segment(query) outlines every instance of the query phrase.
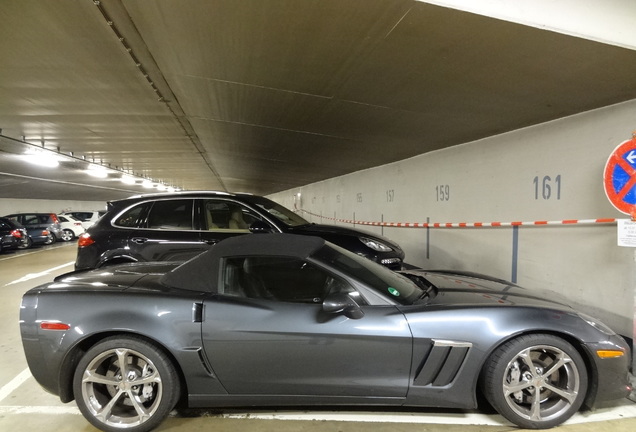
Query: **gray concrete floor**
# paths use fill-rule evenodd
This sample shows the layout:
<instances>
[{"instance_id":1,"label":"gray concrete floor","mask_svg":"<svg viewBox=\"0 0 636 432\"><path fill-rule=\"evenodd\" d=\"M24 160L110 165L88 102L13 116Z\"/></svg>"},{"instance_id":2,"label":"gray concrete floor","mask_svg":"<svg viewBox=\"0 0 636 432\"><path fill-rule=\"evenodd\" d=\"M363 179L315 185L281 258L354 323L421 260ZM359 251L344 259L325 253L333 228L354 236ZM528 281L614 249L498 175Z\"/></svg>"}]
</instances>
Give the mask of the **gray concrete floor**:
<instances>
[{"instance_id":1,"label":"gray concrete floor","mask_svg":"<svg viewBox=\"0 0 636 432\"><path fill-rule=\"evenodd\" d=\"M0 254L0 289L3 297L0 303L0 316L4 331L0 335L0 431L38 431L43 432L96 431L81 415L74 404L63 404L54 396L44 392L29 374L21 345L18 324L19 305L22 294L30 288L49 281L55 276L72 270L76 251L75 242L22 251ZM439 431L454 432L509 431L518 429L496 414L445 410L382 411L320 410L313 411L289 410L275 412L258 410L249 411L227 410L222 413L199 411L187 413L175 413L156 430L161 431L186 431L213 430L217 432L234 431L273 432L321 432L325 431L344 432L417 432ZM563 426L552 429L559 432L636 431L636 403L626 399L611 403L593 412L581 412Z\"/></svg>"}]
</instances>

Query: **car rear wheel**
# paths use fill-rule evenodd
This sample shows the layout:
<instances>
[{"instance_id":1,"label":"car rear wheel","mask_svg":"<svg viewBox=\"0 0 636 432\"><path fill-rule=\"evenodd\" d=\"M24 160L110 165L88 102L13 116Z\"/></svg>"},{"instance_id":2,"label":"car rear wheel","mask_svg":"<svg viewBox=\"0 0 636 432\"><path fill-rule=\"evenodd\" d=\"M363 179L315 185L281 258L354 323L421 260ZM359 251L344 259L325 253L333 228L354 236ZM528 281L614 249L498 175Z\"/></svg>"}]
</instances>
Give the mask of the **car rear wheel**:
<instances>
[{"instance_id":1,"label":"car rear wheel","mask_svg":"<svg viewBox=\"0 0 636 432\"><path fill-rule=\"evenodd\" d=\"M24 241L18 245L18 249L27 249L32 247L33 242L31 238L32 237L27 237L25 241Z\"/></svg>"},{"instance_id":2,"label":"car rear wheel","mask_svg":"<svg viewBox=\"0 0 636 432\"><path fill-rule=\"evenodd\" d=\"M62 231L61 240L67 242L72 240L75 236L73 232L69 229L65 229Z\"/></svg>"},{"instance_id":3,"label":"car rear wheel","mask_svg":"<svg viewBox=\"0 0 636 432\"><path fill-rule=\"evenodd\" d=\"M150 431L159 425L174 407L180 395L180 381L172 363L164 353L156 347L142 339L134 337L114 337L106 339L93 347L82 357L75 372L73 386L75 400L84 417L97 428L109 432L121 431L138 432Z\"/></svg>"},{"instance_id":4,"label":"car rear wheel","mask_svg":"<svg viewBox=\"0 0 636 432\"><path fill-rule=\"evenodd\" d=\"M55 243L56 239L54 235L51 233L50 233L46 236L46 240L44 242L45 245L49 245Z\"/></svg>"},{"instance_id":5,"label":"car rear wheel","mask_svg":"<svg viewBox=\"0 0 636 432\"><path fill-rule=\"evenodd\" d=\"M580 409L586 394L588 382L587 371L583 360L578 352L570 343L556 336L544 334L536 334L519 337L506 343L493 353L485 367L483 378L483 386L484 394L493 407L504 417L520 427L532 429L543 429L553 427L565 421Z\"/></svg>"}]
</instances>

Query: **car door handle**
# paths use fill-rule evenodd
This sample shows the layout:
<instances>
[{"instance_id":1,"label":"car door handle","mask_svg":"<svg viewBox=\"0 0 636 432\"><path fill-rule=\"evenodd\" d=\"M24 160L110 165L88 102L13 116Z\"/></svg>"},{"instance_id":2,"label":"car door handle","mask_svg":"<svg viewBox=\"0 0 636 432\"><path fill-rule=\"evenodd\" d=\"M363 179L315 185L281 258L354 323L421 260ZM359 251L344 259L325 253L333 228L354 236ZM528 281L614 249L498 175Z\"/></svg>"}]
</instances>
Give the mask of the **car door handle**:
<instances>
[{"instance_id":1,"label":"car door handle","mask_svg":"<svg viewBox=\"0 0 636 432\"><path fill-rule=\"evenodd\" d=\"M138 244L142 244L149 240L147 239L149 238L136 237L134 237L130 240L134 243Z\"/></svg>"},{"instance_id":2,"label":"car door handle","mask_svg":"<svg viewBox=\"0 0 636 432\"><path fill-rule=\"evenodd\" d=\"M192 308L193 316L192 314L193 320L193 322L198 323L204 322L203 321L203 304L201 303L196 303L196 301L193 305L193 310Z\"/></svg>"}]
</instances>

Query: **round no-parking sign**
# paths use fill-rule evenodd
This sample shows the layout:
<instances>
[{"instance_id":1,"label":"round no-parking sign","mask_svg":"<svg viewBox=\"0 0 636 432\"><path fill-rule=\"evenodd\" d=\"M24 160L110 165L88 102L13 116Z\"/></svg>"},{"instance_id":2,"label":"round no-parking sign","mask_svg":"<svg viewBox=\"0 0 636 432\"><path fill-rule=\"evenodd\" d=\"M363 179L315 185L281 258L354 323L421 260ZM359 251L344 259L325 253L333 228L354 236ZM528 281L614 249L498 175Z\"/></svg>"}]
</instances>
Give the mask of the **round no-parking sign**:
<instances>
[{"instance_id":1,"label":"round no-parking sign","mask_svg":"<svg viewBox=\"0 0 636 432\"><path fill-rule=\"evenodd\" d=\"M621 143L611 154L606 164L604 174L604 186L606 195L614 207L623 213L636 217L636 137L631 140Z\"/></svg>"}]
</instances>

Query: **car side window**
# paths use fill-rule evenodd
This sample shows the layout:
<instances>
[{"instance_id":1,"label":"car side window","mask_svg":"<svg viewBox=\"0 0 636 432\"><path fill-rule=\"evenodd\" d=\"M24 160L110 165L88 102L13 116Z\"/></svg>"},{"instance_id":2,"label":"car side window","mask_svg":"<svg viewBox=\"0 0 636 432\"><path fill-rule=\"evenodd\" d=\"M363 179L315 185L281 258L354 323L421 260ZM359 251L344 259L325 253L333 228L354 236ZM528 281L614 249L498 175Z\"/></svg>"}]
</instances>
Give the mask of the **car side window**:
<instances>
[{"instance_id":1,"label":"car side window","mask_svg":"<svg viewBox=\"0 0 636 432\"><path fill-rule=\"evenodd\" d=\"M75 213L71 213L71 215L79 220L84 222L90 219L91 215L91 213L89 212L73 212Z\"/></svg>"},{"instance_id":2,"label":"car side window","mask_svg":"<svg viewBox=\"0 0 636 432\"><path fill-rule=\"evenodd\" d=\"M203 201L204 225L204 230L213 231L219 230L237 232L249 232L250 225L255 221L260 219L260 217L247 208L237 203L229 201L209 199Z\"/></svg>"},{"instance_id":3,"label":"car side window","mask_svg":"<svg viewBox=\"0 0 636 432\"><path fill-rule=\"evenodd\" d=\"M153 204L148 217L147 228L153 229L174 230L193 230L193 200L189 199L176 199L174 200L165 200L157 201Z\"/></svg>"},{"instance_id":4,"label":"car side window","mask_svg":"<svg viewBox=\"0 0 636 432\"><path fill-rule=\"evenodd\" d=\"M147 203L143 203L145 204L138 205L130 209L125 212L114 221L114 225L117 226L127 228L135 228L139 226L140 218L146 213L146 209L151 204Z\"/></svg>"},{"instance_id":5,"label":"car side window","mask_svg":"<svg viewBox=\"0 0 636 432\"><path fill-rule=\"evenodd\" d=\"M43 223L37 215L29 214L31 215L26 215L24 218L24 225L37 225Z\"/></svg>"},{"instance_id":6,"label":"car side window","mask_svg":"<svg viewBox=\"0 0 636 432\"><path fill-rule=\"evenodd\" d=\"M223 277L219 292L226 295L254 298L259 298L284 302L321 304L327 295L334 292L350 293L355 290L345 281L334 277L327 272L303 260L297 258L270 256L227 257L223 262Z\"/></svg>"}]
</instances>

